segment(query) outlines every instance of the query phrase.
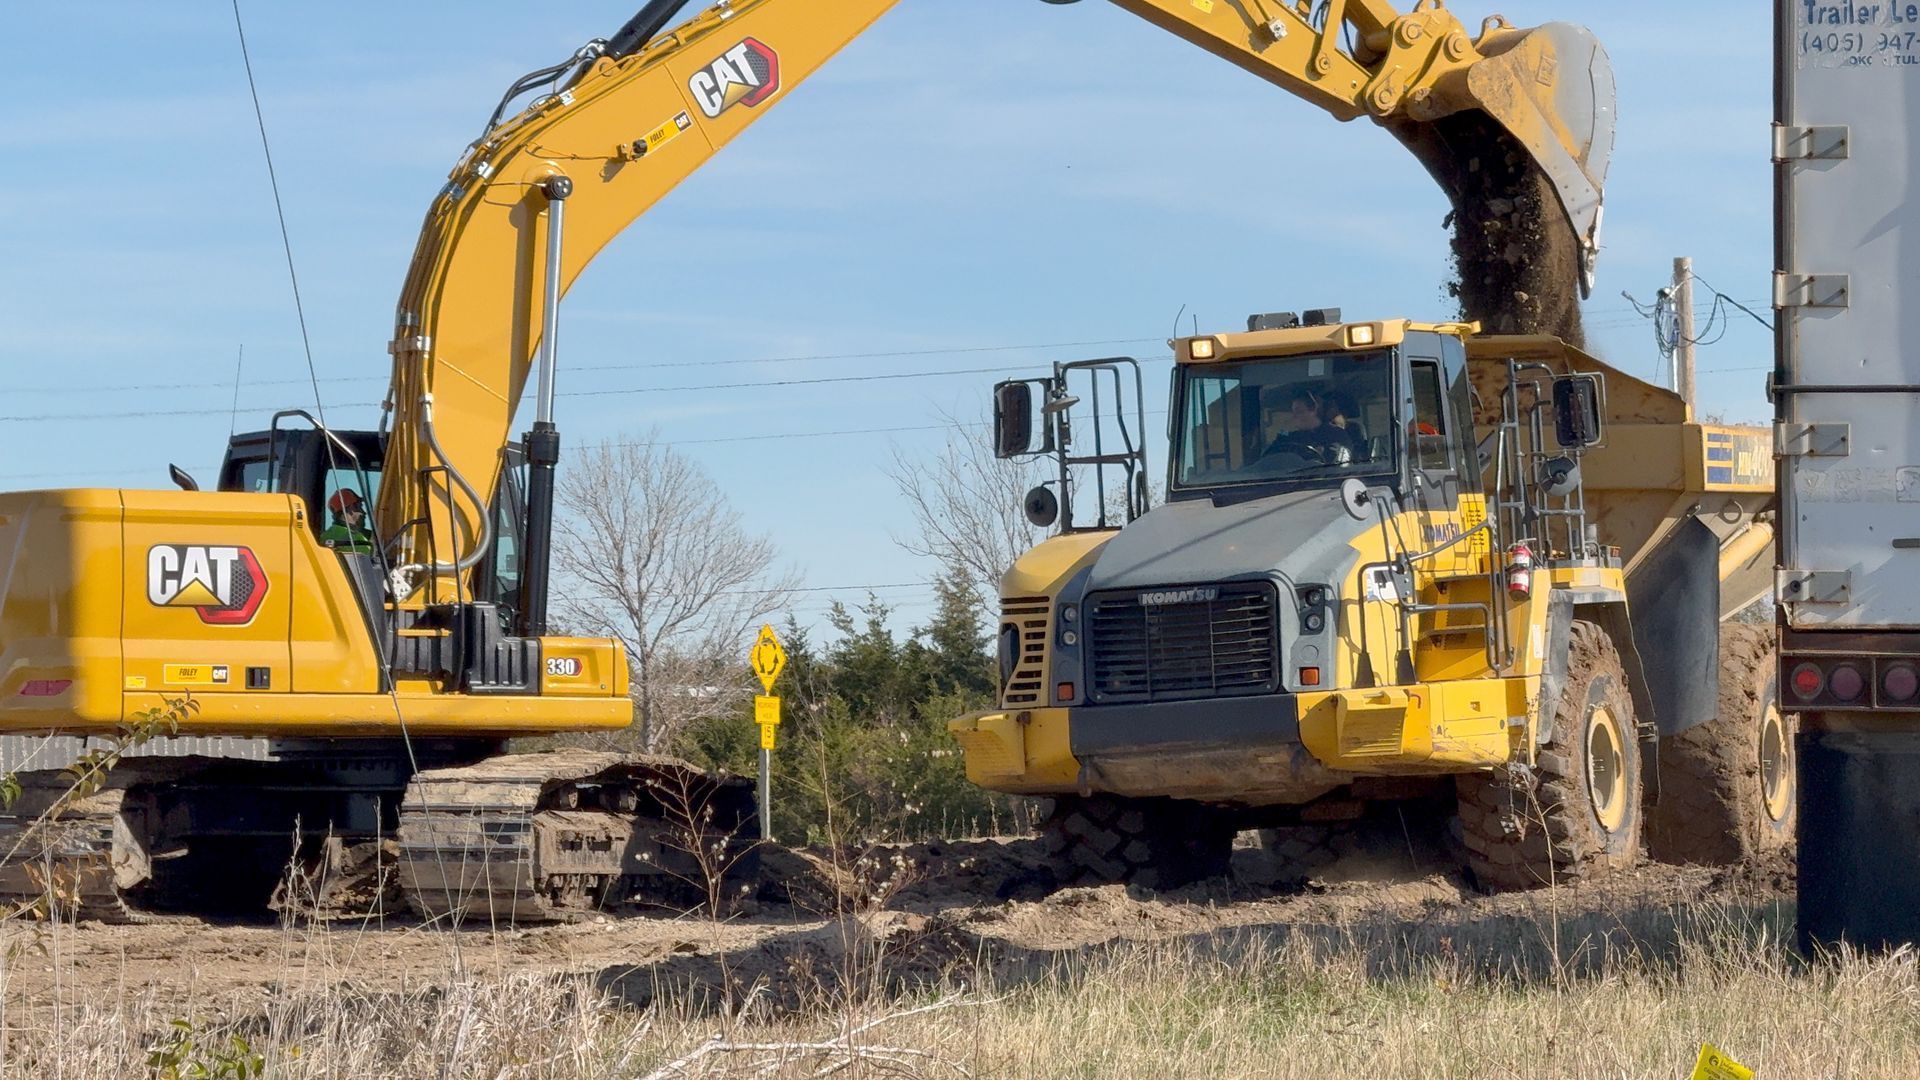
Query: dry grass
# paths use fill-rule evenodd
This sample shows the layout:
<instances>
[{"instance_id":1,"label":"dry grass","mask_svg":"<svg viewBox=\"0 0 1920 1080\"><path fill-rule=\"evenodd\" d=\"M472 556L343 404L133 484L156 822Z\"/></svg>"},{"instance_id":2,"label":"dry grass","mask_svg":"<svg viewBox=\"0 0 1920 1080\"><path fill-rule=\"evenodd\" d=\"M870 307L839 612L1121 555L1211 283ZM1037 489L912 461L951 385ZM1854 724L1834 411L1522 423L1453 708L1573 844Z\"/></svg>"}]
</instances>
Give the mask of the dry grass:
<instances>
[{"instance_id":1,"label":"dry grass","mask_svg":"<svg viewBox=\"0 0 1920 1080\"><path fill-rule=\"evenodd\" d=\"M203 999L187 1010L140 987L67 988L55 1002L6 993L4 1073L82 1077L161 1075L155 1062L181 1076L248 1076L254 1057L271 1077L641 1077L721 1040L672 1075L1152 1076L1669 1077L1684 1075L1703 1039L1718 1044L1769 1078L1920 1076L1920 976L1913 954L1804 963L1781 942L1791 916L1777 906L1658 909L1557 919L1548 903L1534 915L1467 922L1439 912L1429 922L1359 921L1343 925L1265 926L1169 940L1110 944L1066 953L1026 952L946 929L898 946L915 957L888 977L826 961L799 997L734 984L721 1010L695 1010L691 995L661 994L648 1009L625 1007L603 983L587 976L469 975L451 946L443 970L421 972L421 988L374 994L345 979L296 980L250 1005ZM316 942L310 931L286 933L290 977ZM57 942L51 952L15 951L12 964L58 962ZM929 965L927 941L945 942Z\"/></svg>"}]
</instances>

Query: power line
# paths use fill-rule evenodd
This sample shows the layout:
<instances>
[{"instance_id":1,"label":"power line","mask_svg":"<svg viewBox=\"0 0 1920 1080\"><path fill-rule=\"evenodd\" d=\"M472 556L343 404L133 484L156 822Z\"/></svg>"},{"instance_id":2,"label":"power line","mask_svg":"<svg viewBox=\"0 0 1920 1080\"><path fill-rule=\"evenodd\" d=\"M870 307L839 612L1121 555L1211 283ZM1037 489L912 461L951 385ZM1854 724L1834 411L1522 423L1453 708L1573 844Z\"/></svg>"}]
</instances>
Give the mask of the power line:
<instances>
[{"instance_id":1,"label":"power line","mask_svg":"<svg viewBox=\"0 0 1920 1080\"><path fill-rule=\"evenodd\" d=\"M283 245L310 383L312 387L317 417L322 428L327 426L325 408L321 399L317 369L312 352L288 229L260 101L258 95L245 37L238 0L233 0L232 6L249 89L261 139Z\"/></svg>"},{"instance_id":2,"label":"power line","mask_svg":"<svg viewBox=\"0 0 1920 1080\"><path fill-rule=\"evenodd\" d=\"M941 422L899 426L802 432L786 432L684 439L641 441L626 439L611 439L582 444L590 448L617 448L647 446L676 447L683 446L915 433L936 430L984 430L992 425L985 422ZM154 467L150 463L88 470L69 470L22 473L0 473L0 481L98 476L145 472ZM189 472L213 472L218 470L218 465L186 466ZM1145 411L1147 418L1167 415L1165 408Z\"/></svg>"},{"instance_id":3,"label":"power line","mask_svg":"<svg viewBox=\"0 0 1920 1080\"><path fill-rule=\"evenodd\" d=\"M856 353L839 353L716 360L667 361L627 364L585 365L567 368L569 373L630 371L690 367L714 367L756 364L781 364L845 360L878 359L1091 347L1127 344L1161 344L1165 339L1149 338L960 347ZM47 386L9 389L8 394L94 394L119 391L139 391L143 392L218 389L224 387L223 382L134 384L106 387ZM358 384L387 382L387 376L331 376L317 381L328 384ZM310 380L300 379L254 380L252 386L307 385Z\"/></svg>"},{"instance_id":4,"label":"power line","mask_svg":"<svg viewBox=\"0 0 1920 1080\"><path fill-rule=\"evenodd\" d=\"M668 447L782 440L792 440L907 433L944 429L983 429L989 425L982 423L923 423L906 426L802 432L790 432L675 440L656 440L651 442L617 439L586 443L587 448L618 448L650 445ZM110 467L102 469L0 474L0 479L8 480L61 478L145 472L154 466L148 465ZM215 471L218 465L186 466L191 471Z\"/></svg>"},{"instance_id":5,"label":"power line","mask_svg":"<svg viewBox=\"0 0 1920 1080\"><path fill-rule=\"evenodd\" d=\"M556 396L568 398L623 396L653 393L689 392L871 382L1025 371L1030 365L1016 367L973 368L926 372L888 373L787 380L594 390L561 392ZM217 415L218 409L179 409L81 413L54 413L27 415L0 416L0 422L21 423L88 420L133 419L148 417L193 417ZM336 408L378 408L380 402L355 402L337 405Z\"/></svg>"},{"instance_id":6,"label":"power line","mask_svg":"<svg viewBox=\"0 0 1920 1080\"><path fill-rule=\"evenodd\" d=\"M1769 332L1773 332L1774 324L1756 313L1747 305L1723 293L1708 283L1699 274L1693 274L1692 280L1705 288L1714 295L1716 308L1723 303L1732 306L1743 312Z\"/></svg>"},{"instance_id":7,"label":"power line","mask_svg":"<svg viewBox=\"0 0 1920 1080\"><path fill-rule=\"evenodd\" d=\"M904 583L863 584L782 589L767 589L724 591L705 595L726 596L762 596L771 593L816 593L872 591L911 589L931 589L934 585L933 581Z\"/></svg>"},{"instance_id":8,"label":"power line","mask_svg":"<svg viewBox=\"0 0 1920 1080\"><path fill-rule=\"evenodd\" d=\"M556 395L565 398L583 398L663 393L738 390L816 385L860 383L984 374L1001 374L1031 370L1031 365L1021 365L922 372L884 373L799 379L673 386L564 391ZM146 410L114 412L53 413L0 416L0 422L15 423L135 419L151 417L194 417L218 415L218 409ZM378 408L380 402L353 402L339 405L335 408ZM1169 362L1169 356L1144 358L1148 362Z\"/></svg>"}]
</instances>

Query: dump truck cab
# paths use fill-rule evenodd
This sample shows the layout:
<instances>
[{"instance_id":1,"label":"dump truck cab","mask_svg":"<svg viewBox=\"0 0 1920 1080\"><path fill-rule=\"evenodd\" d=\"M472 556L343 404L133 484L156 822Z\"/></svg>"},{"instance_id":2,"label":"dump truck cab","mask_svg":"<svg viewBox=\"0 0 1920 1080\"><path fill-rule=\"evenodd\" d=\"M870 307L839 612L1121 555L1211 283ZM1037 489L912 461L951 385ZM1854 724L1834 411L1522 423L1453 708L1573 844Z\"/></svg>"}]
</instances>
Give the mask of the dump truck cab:
<instances>
[{"instance_id":1,"label":"dump truck cab","mask_svg":"<svg viewBox=\"0 0 1920 1080\"><path fill-rule=\"evenodd\" d=\"M1430 763L1504 762L1514 749L1505 718L1525 713L1525 687L1498 701L1474 733L1447 731L1438 751L1347 693L1416 684L1420 656L1432 653L1428 672L1446 674L1452 637L1470 650L1469 671L1486 667L1484 634L1440 631L1425 650L1404 648L1396 598L1445 588L1452 604L1486 606L1491 565L1464 340L1473 327L1399 322L1342 323L1325 311L1259 317L1245 333L1209 335L1175 341L1165 502L1119 529L1066 532L1026 554L1008 575L1008 611L1033 598L1002 631L1048 649L1028 648L1005 670L1008 704L1046 711L1025 721L1028 732L1073 720L1032 782L1070 784L1128 796L1169 796L1250 806L1306 803L1351 781L1342 768L1365 756L1373 768L1420 770ZM1375 736L1340 740L1340 718L1364 710ZM1393 694L1394 713L1406 721L1405 696Z\"/></svg>"},{"instance_id":2,"label":"dump truck cab","mask_svg":"<svg viewBox=\"0 0 1920 1080\"><path fill-rule=\"evenodd\" d=\"M1658 739L1711 719L1717 622L1734 597L1720 597L1722 535L1684 529L1709 504L1723 521L1751 524L1771 477L1749 476L1730 499L1714 499L1703 467L1712 429L1660 411L1662 394L1553 339L1480 336L1472 323L1348 322L1329 311L1253 316L1246 331L1174 339L1164 502L1125 521L1067 527L1019 558L1002 582L1001 708L954 722L972 780L996 791L1053 795L1065 806L1154 808L1168 839L1213 831L1219 853L1233 829L1297 823L1331 804L1493 785L1490 803L1539 786L1542 759L1573 774L1601 857L1632 857ZM998 450L1075 458L1068 370L1038 400L1018 383L995 390ZM1660 605L1656 628L1685 636L1656 669L1643 663L1629 606L1628 564L1635 559L1706 578L1690 598ZM1645 450L1650 465L1628 469L1632 488L1588 496L1587 468L1609 478ZM1670 706L1655 692L1686 679L1707 686ZM1611 673L1599 698L1568 705L1562 698L1589 690L1598 667ZM1060 501L1071 504L1076 471L1063 463ZM1610 453L1610 421L1632 442ZM1078 460L1097 466L1124 455L1096 452ZM1612 379L1624 380L1622 400L1608 403ZM1632 535L1627 550L1602 534Z\"/></svg>"}]
</instances>

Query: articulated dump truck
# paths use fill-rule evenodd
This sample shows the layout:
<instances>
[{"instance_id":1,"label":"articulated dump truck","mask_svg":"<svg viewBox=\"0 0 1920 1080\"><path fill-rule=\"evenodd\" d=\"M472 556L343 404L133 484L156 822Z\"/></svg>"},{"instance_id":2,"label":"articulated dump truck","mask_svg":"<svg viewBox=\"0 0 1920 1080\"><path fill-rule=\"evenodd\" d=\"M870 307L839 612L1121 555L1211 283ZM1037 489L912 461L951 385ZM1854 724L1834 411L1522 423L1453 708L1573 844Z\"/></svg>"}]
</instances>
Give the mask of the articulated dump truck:
<instances>
[{"instance_id":1,"label":"articulated dump truck","mask_svg":"<svg viewBox=\"0 0 1920 1080\"><path fill-rule=\"evenodd\" d=\"M1139 365L1129 358L1059 365L1048 378L1002 383L995 391L997 453L1052 457L1060 475L1027 496L1028 517L1060 531L1019 558L1002 582L999 708L953 721L971 781L992 790L1054 799L1043 829L1062 883L1130 881L1161 889L1224 873L1236 832L1254 828L1294 846L1395 803L1404 813L1447 814L1457 849L1482 887L1505 890L1594 875L1635 862L1646 847L1667 860L1721 862L1789 843L1793 825L1792 742L1776 705L1770 629L1727 621L1770 589L1774 474L1767 431L1697 422L1683 401L1552 337L1479 335L1477 325L1344 321L1329 311L1255 316L1246 331L1175 339L1165 502L1147 512ZM1095 524L1075 524L1073 496L1098 490Z\"/></svg>"}]
</instances>

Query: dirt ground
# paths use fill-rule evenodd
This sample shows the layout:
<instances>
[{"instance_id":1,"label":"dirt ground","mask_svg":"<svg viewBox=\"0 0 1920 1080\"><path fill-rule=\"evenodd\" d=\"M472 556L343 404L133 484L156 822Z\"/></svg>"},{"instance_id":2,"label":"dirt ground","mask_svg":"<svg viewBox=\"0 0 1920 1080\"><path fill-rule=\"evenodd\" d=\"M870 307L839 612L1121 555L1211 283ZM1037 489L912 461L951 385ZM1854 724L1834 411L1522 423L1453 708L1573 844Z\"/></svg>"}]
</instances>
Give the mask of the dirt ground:
<instances>
[{"instance_id":1,"label":"dirt ground","mask_svg":"<svg viewBox=\"0 0 1920 1080\"><path fill-rule=\"evenodd\" d=\"M812 887L788 889L790 900L747 902L739 913L718 922L698 915L609 918L530 928L434 925L397 919L321 923L221 922L154 916L133 924L14 925L5 955L4 1008L14 1018L59 1003L130 1004L180 1015L257 1008L280 996L345 985L368 997L432 995L457 978L492 975L584 975L625 1003L642 1007L663 996L714 1006L757 983L774 1002L820 989L845 973L902 982L936 979L959 962L983 962L1011 971L1126 942L1224 939L1238 935L1338 935L1348 948L1357 940L1420 944L1451 953L1473 941L1501 942L1502 963L1512 962L1509 928L1538 926L1544 916L1626 928L1695 903L1764 906L1791 898L1790 860L1725 869L1647 865L1598 882L1516 894L1482 895L1456 873L1406 856L1348 859L1306 884L1278 885L1256 849L1237 850L1234 878L1157 896L1116 886L1048 891L1037 840L1013 839L914 845L866 853L888 883L864 889L826 886L835 869L812 856L778 853L768 873L790 884L805 877Z\"/></svg>"}]
</instances>

